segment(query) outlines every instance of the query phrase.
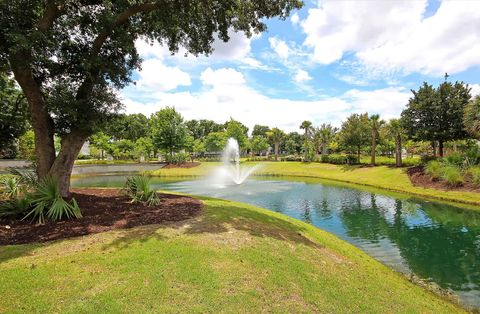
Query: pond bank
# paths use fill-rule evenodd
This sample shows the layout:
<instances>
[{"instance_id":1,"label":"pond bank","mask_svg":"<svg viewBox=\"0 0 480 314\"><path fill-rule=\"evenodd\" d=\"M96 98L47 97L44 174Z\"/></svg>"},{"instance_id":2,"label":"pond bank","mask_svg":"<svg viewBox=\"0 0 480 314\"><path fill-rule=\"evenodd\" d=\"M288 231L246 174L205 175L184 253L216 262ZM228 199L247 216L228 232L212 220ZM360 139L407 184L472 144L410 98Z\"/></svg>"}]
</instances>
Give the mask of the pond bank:
<instances>
[{"instance_id":1,"label":"pond bank","mask_svg":"<svg viewBox=\"0 0 480 314\"><path fill-rule=\"evenodd\" d=\"M384 166L370 167L339 165L320 163L284 162L259 162L260 167L255 173L255 175L268 176L288 176L303 177L323 179L377 188L389 191L404 193L415 196L431 199L470 205L469 208L476 210L480 210L480 193L463 191L447 190L438 190L430 188L425 188L413 185L409 178L405 168L397 168ZM151 172L152 175L163 177L194 177L206 175L220 163L202 163L199 167L183 169L161 169ZM256 163L247 162L246 165L251 165Z\"/></svg>"}]
</instances>

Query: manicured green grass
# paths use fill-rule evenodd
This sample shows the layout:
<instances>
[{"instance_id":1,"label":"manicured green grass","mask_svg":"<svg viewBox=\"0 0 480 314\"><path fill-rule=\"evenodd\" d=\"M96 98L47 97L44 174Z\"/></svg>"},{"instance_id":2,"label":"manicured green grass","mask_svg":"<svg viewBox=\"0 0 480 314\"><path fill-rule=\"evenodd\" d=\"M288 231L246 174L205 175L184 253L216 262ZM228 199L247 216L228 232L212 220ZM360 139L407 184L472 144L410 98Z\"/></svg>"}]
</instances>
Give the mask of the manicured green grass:
<instances>
[{"instance_id":1,"label":"manicured green grass","mask_svg":"<svg viewBox=\"0 0 480 314\"><path fill-rule=\"evenodd\" d=\"M405 168L399 168L383 166L371 167L367 167L340 165L336 165L321 163L281 162L259 162L260 168L255 175L308 177L332 180L378 188L397 192L406 193L423 197L467 204L480 205L480 193L449 190L447 191L413 186L409 179ZM190 177L197 176L201 176L209 173L219 163L202 163L200 166L192 168L178 168L162 169L152 172L153 175L162 176ZM242 163L246 165L252 165L256 163L247 163Z\"/></svg>"},{"instance_id":2,"label":"manicured green grass","mask_svg":"<svg viewBox=\"0 0 480 314\"><path fill-rule=\"evenodd\" d=\"M454 313L464 311L457 306L410 282L404 277L376 261L359 250L330 234L304 223L273 212L247 205L221 200L203 199L206 206L201 216L192 220L167 226L149 226L93 235L50 243L0 247L0 312L45 312L86 313L123 312L128 313L247 312L252 313L266 312L379 313Z\"/></svg>"}]
</instances>

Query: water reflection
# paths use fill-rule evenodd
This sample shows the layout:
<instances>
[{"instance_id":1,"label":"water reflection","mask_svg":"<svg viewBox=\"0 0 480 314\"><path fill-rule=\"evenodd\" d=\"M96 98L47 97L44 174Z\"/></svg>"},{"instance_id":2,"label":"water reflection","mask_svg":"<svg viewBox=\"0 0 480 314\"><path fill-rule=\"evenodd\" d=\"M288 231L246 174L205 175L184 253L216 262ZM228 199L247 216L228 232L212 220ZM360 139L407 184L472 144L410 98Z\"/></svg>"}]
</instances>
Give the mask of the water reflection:
<instances>
[{"instance_id":1,"label":"water reflection","mask_svg":"<svg viewBox=\"0 0 480 314\"><path fill-rule=\"evenodd\" d=\"M378 260L400 271L412 272L420 277L434 282L457 293L465 303L480 308L480 212L466 211L453 206L397 196L389 196L336 185L312 184L301 182L249 180L244 185L214 189L196 181L165 183L159 179L154 184L156 188L168 189L188 193L216 197L253 204L270 209L307 222L333 233L360 248ZM107 186L121 185L123 177L111 176L107 178L86 178L82 180L72 180L73 186Z\"/></svg>"}]
</instances>

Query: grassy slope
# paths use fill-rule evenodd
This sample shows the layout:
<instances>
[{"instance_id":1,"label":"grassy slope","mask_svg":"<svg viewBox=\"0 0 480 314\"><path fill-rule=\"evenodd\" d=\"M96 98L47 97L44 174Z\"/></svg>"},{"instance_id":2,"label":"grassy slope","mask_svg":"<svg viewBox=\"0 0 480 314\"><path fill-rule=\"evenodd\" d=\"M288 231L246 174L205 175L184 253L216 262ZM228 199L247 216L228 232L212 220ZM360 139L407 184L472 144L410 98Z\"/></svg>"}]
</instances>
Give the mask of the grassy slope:
<instances>
[{"instance_id":1,"label":"grassy slope","mask_svg":"<svg viewBox=\"0 0 480 314\"><path fill-rule=\"evenodd\" d=\"M237 312L241 309L248 312L303 312L436 313L453 313L463 311L456 306L409 282L402 276L369 257L361 251L331 235L309 225L276 213L242 204L205 198L205 212L198 218L181 224L166 226L150 226L94 235L50 243L0 247L0 312L131 312Z\"/></svg>"},{"instance_id":2,"label":"grassy slope","mask_svg":"<svg viewBox=\"0 0 480 314\"><path fill-rule=\"evenodd\" d=\"M401 192L448 201L457 202L468 204L480 205L480 193L459 191L447 191L417 187L413 186L408 177L404 168L396 168L384 166L372 167L344 166L320 163L280 162L260 162L261 168L255 173L259 175L312 177L351 183L384 189L392 191ZM197 167L185 169L174 168L157 170L152 174L160 176L197 176L207 174L217 164L213 163L204 163ZM247 164L255 164L253 163L244 163Z\"/></svg>"}]
</instances>

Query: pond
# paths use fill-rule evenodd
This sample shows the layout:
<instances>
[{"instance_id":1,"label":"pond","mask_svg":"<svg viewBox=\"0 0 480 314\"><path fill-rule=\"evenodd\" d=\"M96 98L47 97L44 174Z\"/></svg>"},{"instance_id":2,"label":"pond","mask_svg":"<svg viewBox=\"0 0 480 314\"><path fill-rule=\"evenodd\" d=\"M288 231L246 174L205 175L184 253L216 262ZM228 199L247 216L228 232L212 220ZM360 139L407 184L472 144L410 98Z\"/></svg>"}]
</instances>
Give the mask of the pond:
<instances>
[{"instance_id":1,"label":"pond","mask_svg":"<svg viewBox=\"0 0 480 314\"><path fill-rule=\"evenodd\" d=\"M454 292L468 306L480 308L480 212L466 210L450 205L413 198L399 194L392 194L381 191L362 189L328 182L288 177L290 178L257 178L247 180L244 184L224 187L214 187L201 180L180 181L176 179L153 178L152 182L153 188L226 199L255 205L272 210L309 223L334 234L354 245L381 262L401 272L410 273ZM123 185L126 177L121 175L99 175L95 176L72 178L72 187L118 187Z\"/></svg>"}]
</instances>

